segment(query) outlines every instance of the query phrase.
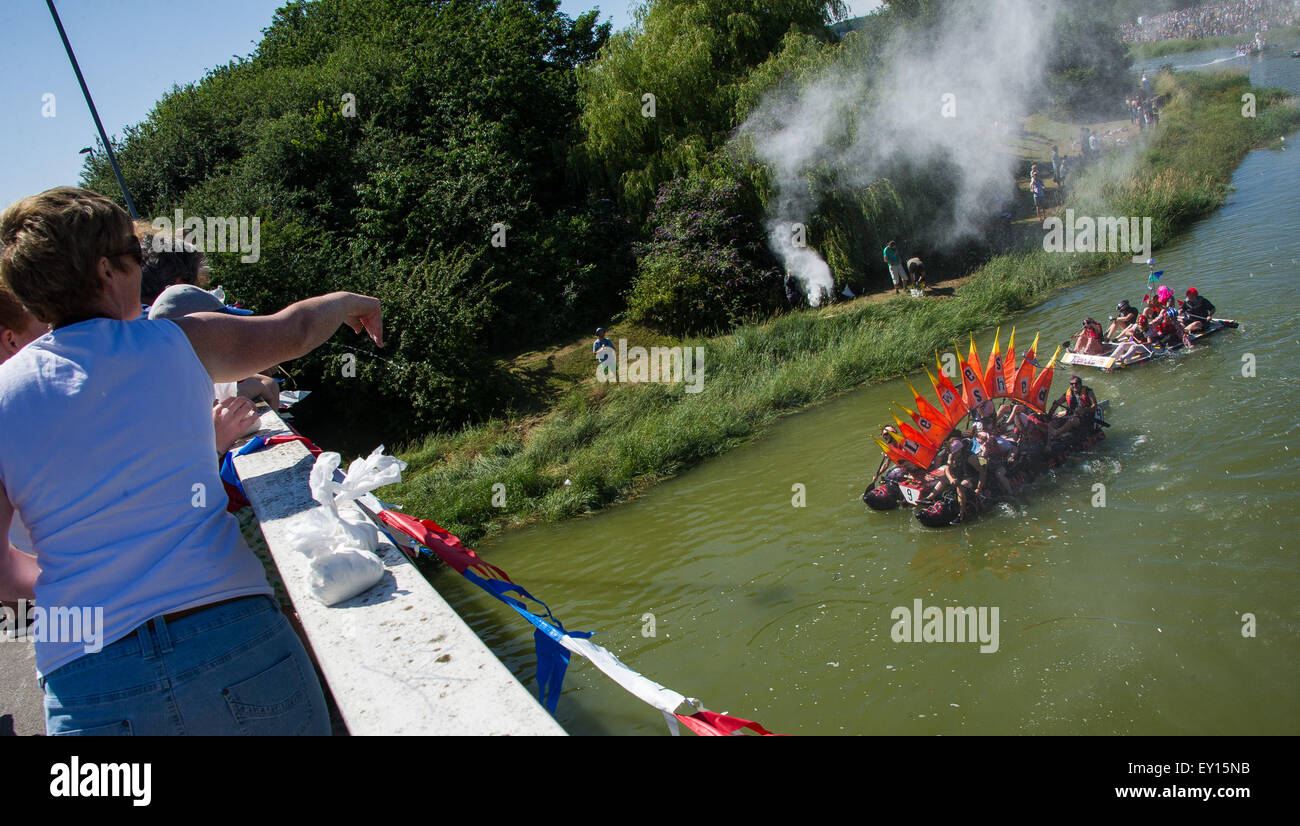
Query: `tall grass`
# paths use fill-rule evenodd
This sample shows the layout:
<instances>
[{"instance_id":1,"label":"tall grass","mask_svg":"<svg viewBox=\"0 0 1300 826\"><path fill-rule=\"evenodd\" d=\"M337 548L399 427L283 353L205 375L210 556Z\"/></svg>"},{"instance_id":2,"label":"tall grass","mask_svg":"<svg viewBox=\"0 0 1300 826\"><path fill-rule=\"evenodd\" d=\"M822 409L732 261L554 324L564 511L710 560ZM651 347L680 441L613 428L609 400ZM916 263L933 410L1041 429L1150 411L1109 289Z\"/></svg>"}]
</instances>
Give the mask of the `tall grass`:
<instances>
[{"instance_id":1,"label":"tall grass","mask_svg":"<svg viewBox=\"0 0 1300 826\"><path fill-rule=\"evenodd\" d=\"M453 434L436 434L400 455L410 463L404 483L384 494L412 513L435 520L470 541L507 526L541 518L555 520L587 512L635 494L649 485L750 438L772 420L864 383L882 381L913 369L933 353L970 332L1003 322L1063 286L1110 269L1129 257L1127 253L1061 254L1034 250L997 257L976 271L951 299L918 301L903 297L853 307L831 318L817 311L797 312L713 338L684 340L683 345L704 347L704 391L688 395L683 385L583 383L572 388L540 422L494 421ZM1079 187L1075 209L1096 211L1080 214L1153 216L1157 245L1223 203L1232 171L1250 148L1300 126L1300 114L1279 91L1256 90L1259 118L1242 118L1240 97L1249 85L1241 76L1161 76L1159 83L1171 99L1159 129L1128 156L1116 156L1092 170ZM504 486L504 507L492 506L497 484Z\"/></svg>"}]
</instances>

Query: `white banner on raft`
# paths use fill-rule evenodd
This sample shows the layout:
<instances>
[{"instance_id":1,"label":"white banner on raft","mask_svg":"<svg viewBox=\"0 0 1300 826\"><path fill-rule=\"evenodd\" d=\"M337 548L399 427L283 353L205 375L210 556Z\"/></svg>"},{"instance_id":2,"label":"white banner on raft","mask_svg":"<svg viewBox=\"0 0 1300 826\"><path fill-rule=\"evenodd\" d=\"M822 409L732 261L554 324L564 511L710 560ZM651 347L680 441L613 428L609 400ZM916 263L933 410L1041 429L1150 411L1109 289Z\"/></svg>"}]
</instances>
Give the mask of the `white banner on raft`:
<instances>
[{"instance_id":1,"label":"white banner on raft","mask_svg":"<svg viewBox=\"0 0 1300 826\"><path fill-rule=\"evenodd\" d=\"M1060 359L1063 364L1090 366L1097 367L1106 370L1113 368L1115 361L1113 357L1072 353L1068 353Z\"/></svg>"}]
</instances>

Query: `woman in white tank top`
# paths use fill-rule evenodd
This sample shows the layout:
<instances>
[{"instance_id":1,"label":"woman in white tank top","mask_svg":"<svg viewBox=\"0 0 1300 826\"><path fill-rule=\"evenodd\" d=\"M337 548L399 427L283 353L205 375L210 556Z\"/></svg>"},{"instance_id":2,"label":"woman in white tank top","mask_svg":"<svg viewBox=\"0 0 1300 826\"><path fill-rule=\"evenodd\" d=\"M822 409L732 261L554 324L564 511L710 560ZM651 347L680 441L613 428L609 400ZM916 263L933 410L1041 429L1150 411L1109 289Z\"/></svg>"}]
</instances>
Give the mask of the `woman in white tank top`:
<instances>
[{"instance_id":1,"label":"woman in white tank top","mask_svg":"<svg viewBox=\"0 0 1300 826\"><path fill-rule=\"evenodd\" d=\"M343 292L307 299L268 317L201 314L174 321L136 321L140 313L140 248L127 215L110 200L85 190L63 187L18 201L0 214L0 277L30 310L55 329L0 366L0 536L6 536L16 508L22 512L34 545L35 560L6 543L0 554L0 599L36 599L40 607L77 609L86 620L81 638L37 641L37 656L49 734L321 734L329 731L322 692L302 644L275 605L263 571L220 502L195 506L194 486L221 491L213 460L212 383L235 380L310 352L344 324L382 344L382 316L377 299Z\"/></svg>"}]
</instances>

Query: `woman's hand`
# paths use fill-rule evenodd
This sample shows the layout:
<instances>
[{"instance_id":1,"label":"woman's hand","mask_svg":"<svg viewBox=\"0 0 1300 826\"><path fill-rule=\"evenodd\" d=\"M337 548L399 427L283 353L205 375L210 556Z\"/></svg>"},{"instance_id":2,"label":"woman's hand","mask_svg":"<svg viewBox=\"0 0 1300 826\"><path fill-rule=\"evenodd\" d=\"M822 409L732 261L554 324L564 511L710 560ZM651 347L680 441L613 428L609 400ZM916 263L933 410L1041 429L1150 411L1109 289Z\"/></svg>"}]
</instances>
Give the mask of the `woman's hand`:
<instances>
[{"instance_id":1,"label":"woman's hand","mask_svg":"<svg viewBox=\"0 0 1300 826\"><path fill-rule=\"evenodd\" d=\"M252 401L242 396L238 396L221 402L213 407L213 420L217 453L223 455L232 448L235 442L241 437L256 430L259 419Z\"/></svg>"},{"instance_id":2,"label":"woman's hand","mask_svg":"<svg viewBox=\"0 0 1300 826\"><path fill-rule=\"evenodd\" d=\"M277 382L268 376L259 374L243 380L238 383L238 395L254 400L260 396L274 410L279 410L279 386Z\"/></svg>"},{"instance_id":3,"label":"woman's hand","mask_svg":"<svg viewBox=\"0 0 1300 826\"><path fill-rule=\"evenodd\" d=\"M350 294L354 304L345 323L356 332L366 331L377 346L383 347L382 326L382 312L379 300L371 297L354 294Z\"/></svg>"}]
</instances>

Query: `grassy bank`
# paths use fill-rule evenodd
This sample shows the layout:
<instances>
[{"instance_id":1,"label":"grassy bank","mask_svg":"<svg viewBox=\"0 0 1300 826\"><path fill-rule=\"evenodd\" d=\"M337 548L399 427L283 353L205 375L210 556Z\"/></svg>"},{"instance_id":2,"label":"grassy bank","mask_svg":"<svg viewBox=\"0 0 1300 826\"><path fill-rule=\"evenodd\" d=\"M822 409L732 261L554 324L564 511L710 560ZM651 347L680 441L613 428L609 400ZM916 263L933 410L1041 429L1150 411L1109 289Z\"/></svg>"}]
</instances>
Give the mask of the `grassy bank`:
<instances>
[{"instance_id":1,"label":"grassy bank","mask_svg":"<svg viewBox=\"0 0 1300 826\"><path fill-rule=\"evenodd\" d=\"M1222 48L1235 48L1238 44L1253 39L1253 35L1232 35L1200 39L1177 39L1135 44L1130 47L1128 55L1133 62L1193 51ZM1289 26L1270 30L1264 39L1275 48L1281 48L1277 44L1282 41L1300 36L1300 26Z\"/></svg>"},{"instance_id":2,"label":"grassy bank","mask_svg":"<svg viewBox=\"0 0 1300 826\"><path fill-rule=\"evenodd\" d=\"M436 435L400 454L410 465L401 486L384 490L385 498L400 503L408 512L433 519L470 541L512 524L573 516L629 497L655 482L750 438L771 420L862 384L887 379L909 371L955 339L1006 320L1062 286L1108 270L1128 259L1130 254L1053 254L1037 249L998 257L979 269L950 298L860 303L834 315L817 311L793 313L716 338L682 342L704 348L704 389L700 394L685 394L683 385L614 385L585 381L560 395L552 412L529 420L500 420L452 434ZM1281 92L1257 90L1259 117L1242 118L1240 99L1249 82L1240 76L1162 75L1157 82L1168 99L1159 129L1134 148L1110 154L1081 181L1073 206L1083 214L1152 216L1157 246L1224 202L1232 172L1248 151L1300 126L1300 112ZM494 493L504 490L504 507L493 507Z\"/></svg>"}]
</instances>

